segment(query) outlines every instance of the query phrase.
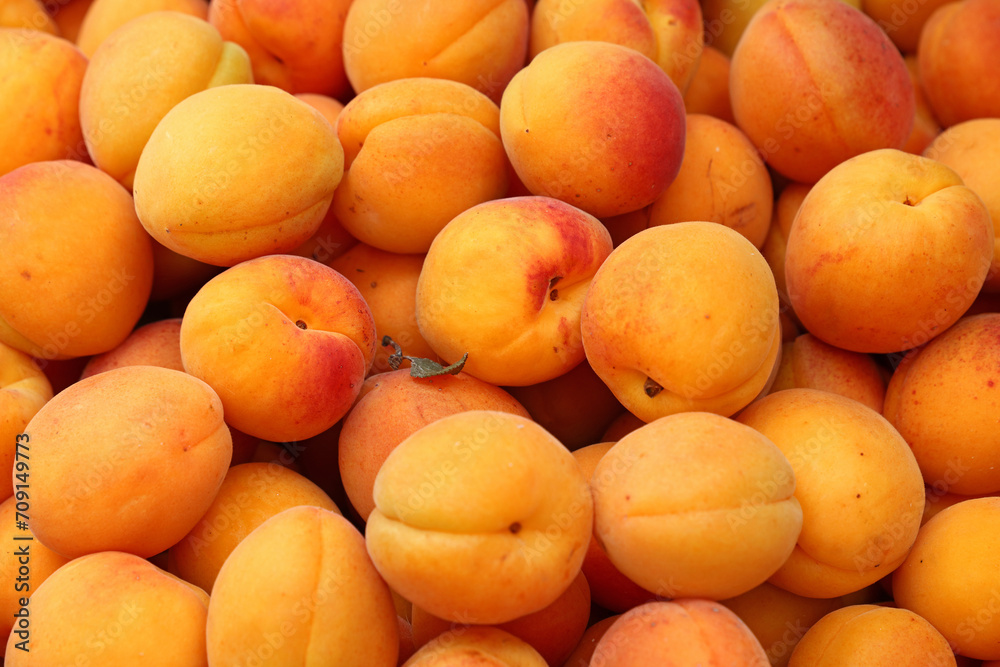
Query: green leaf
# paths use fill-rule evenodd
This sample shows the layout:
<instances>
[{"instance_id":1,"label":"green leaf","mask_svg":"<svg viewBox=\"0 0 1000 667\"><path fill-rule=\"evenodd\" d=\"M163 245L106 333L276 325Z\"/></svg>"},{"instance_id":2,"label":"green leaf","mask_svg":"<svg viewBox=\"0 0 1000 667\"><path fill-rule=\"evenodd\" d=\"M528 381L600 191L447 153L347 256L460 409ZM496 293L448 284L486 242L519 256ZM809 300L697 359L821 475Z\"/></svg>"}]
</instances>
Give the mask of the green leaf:
<instances>
[{"instance_id":1,"label":"green leaf","mask_svg":"<svg viewBox=\"0 0 1000 667\"><path fill-rule=\"evenodd\" d=\"M424 378L448 374L457 375L462 369L468 358L468 353L464 354L460 360L448 366L443 366L439 363L430 359L403 355L401 347L387 335L382 338L382 345L387 346L391 345L395 350L388 360L391 369L397 370L404 359L410 360L411 364L410 373L411 377Z\"/></svg>"}]
</instances>

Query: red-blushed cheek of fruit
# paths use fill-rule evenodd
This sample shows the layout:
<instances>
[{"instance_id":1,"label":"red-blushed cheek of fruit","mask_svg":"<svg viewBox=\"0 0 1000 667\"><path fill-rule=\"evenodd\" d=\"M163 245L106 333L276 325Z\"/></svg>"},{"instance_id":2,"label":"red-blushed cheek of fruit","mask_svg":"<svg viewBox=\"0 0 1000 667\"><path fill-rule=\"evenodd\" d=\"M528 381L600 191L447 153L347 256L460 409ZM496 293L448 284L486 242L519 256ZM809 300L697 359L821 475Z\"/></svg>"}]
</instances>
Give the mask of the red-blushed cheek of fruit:
<instances>
[{"instance_id":1,"label":"red-blushed cheek of fruit","mask_svg":"<svg viewBox=\"0 0 1000 667\"><path fill-rule=\"evenodd\" d=\"M530 65L514 76L501 104L501 131L506 151L520 179L533 194L555 197L601 218L618 215L646 206L664 191L676 175L683 155L685 118L682 98L676 85L655 63L630 48L603 42L567 42L543 51Z\"/></svg>"}]
</instances>

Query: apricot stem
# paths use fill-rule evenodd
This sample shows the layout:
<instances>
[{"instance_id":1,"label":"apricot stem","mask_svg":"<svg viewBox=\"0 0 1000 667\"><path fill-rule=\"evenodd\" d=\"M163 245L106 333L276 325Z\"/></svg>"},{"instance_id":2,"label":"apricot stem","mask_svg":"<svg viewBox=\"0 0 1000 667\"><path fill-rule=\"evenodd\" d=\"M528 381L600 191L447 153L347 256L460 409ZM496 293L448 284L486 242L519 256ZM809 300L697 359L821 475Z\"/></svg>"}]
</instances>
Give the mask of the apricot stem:
<instances>
[{"instance_id":1,"label":"apricot stem","mask_svg":"<svg viewBox=\"0 0 1000 667\"><path fill-rule=\"evenodd\" d=\"M644 390L647 396L651 398L654 397L663 390L663 387L651 378L647 377L647 378L644 384Z\"/></svg>"},{"instance_id":2,"label":"apricot stem","mask_svg":"<svg viewBox=\"0 0 1000 667\"><path fill-rule=\"evenodd\" d=\"M404 359L410 360L411 364L410 373L411 377L424 378L448 374L457 375L462 369L468 357L468 353L464 354L460 360L448 366L443 366L438 362L424 358L403 355L401 346L386 334L381 341L382 346L392 346L394 350L393 354L389 356L388 361L390 368L397 370Z\"/></svg>"}]
</instances>

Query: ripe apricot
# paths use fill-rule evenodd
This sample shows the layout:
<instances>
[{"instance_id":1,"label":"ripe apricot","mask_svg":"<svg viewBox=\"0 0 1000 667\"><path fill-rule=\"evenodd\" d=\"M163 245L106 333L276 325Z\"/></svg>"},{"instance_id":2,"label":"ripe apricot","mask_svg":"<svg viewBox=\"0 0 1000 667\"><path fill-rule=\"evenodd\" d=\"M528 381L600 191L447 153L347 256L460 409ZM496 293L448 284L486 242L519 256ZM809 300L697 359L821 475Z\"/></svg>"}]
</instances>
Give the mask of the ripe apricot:
<instances>
[{"instance_id":1,"label":"ripe apricot","mask_svg":"<svg viewBox=\"0 0 1000 667\"><path fill-rule=\"evenodd\" d=\"M211 504L228 468L232 452L231 437L223 419L222 404L210 386L186 373L152 366L131 366L111 370L77 382L46 403L25 427L31 458L31 510L29 524L39 540L54 551L72 558L99 551L117 550L148 557L163 551L186 535Z\"/></svg>"}]
</instances>

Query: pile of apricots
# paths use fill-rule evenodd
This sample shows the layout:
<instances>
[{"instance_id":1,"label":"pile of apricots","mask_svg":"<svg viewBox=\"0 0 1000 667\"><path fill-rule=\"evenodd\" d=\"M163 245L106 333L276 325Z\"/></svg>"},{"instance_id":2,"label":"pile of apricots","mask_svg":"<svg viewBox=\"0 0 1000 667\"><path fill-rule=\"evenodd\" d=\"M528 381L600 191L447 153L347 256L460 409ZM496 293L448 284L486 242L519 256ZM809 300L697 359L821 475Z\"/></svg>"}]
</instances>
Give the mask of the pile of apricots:
<instances>
[{"instance_id":1,"label":"pile of apricots","mask_svg":"<svg viewBox=\"0 0 1000 667\"><path fill-rule=\"evenodd\" d=\"M7 667L458 667L763 667L1000 666L1000 67L999 0L0 0L0 639Z\"/></svg>"}]
</instances>

